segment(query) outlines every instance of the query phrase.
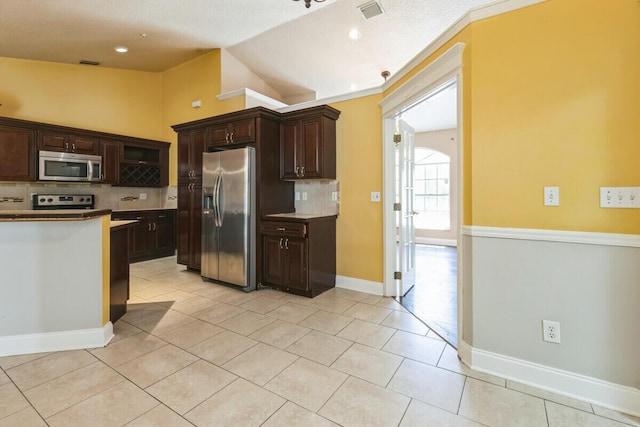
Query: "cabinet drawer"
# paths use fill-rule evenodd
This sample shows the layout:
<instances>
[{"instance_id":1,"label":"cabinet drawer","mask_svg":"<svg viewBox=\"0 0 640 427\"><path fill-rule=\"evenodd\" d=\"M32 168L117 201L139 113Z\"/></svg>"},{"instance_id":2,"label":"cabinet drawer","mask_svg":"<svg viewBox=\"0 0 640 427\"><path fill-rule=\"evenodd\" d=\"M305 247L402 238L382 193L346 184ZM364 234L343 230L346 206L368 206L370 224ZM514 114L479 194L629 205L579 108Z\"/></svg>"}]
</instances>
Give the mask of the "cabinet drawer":
<instances>
[{"instance_id":1,"label":"cabinet drawer","mask_svg":"<svg viewBox=\"0 0 640 427\"><path fill-rule=\"evenodd\" d=\"M263 221L261 224L261 230L262 234L274 234L283 236L302 237L306 237L307 229L307 225L303 223L286 222L272 221Z\"/></svg>"}]
</instances>

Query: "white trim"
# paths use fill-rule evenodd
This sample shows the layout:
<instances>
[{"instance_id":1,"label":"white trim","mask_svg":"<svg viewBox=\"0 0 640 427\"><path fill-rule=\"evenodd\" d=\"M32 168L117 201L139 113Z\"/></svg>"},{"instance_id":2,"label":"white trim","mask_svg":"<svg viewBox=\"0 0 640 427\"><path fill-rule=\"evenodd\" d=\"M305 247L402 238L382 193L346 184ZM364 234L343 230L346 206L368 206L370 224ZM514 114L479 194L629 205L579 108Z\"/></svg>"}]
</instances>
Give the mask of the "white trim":
<instances>
[{"instance_id":1,"label":"white trim","mask_svg":"<svg viewBox=\"0 0 640 427\"><path fill-rule=\"evenodd\" d=\"M465 354L471 351L471 365L473 369L525 384L565 396L594 403L601 406L636 416L640 416L640 390L633 388L604 381L594 378L554 368L507 356L470 347L464 349Z\"/></svg>"},{"instance_id":2,"label":"white trim","mask_svg":"<svg viewBox=\"0 0 640 427\"><path fill-rule=\"evenodd\" d=\"M101 328L67 331L19 335L0 337L0 356L7 356L25 354L70 350L103 347L114 337L112 322L108 322L105 326Z\"/></svg>"},{"instance_id":3,"label":"white trim","mask_svg":"<svg viewBox=\"0 0 640 427\"><path fill-rule=\"evenodd\" d=\"M382 150L383 154L383 260L384 264L383 273L383 296L397 296L397 283L393 278L395 267L395 247L389 242L394 242L395 225L393 203L387 203L386 197L393 197L395 178L395 160L392 143L395 127L393 123L393 116L416 101L427 96L437 88L451 79L456 78L457 101L457 156L459 164L458 171L458 188L459 200L457 221L458 225L458 295L462 295L462 280L463 274L461 233L463 205L462 190L462 172L464 168L462 148L463 135L462 131L463 127L462 96L463 92L462 69L462 54L465 47L464 43L457 43L410 79L386 97L378 104L382 106L383 132ZM462 298L458 298L458 327L462 328Z\"/></svg>"},{"instance_id":4,"label":"white trim","mask_svg":"<svg viewBox=\"0 0 640 427\"><path fill-rule=\"evenodd\" d=\"M457 43L449 49L398 88L385 97L379 104L382 108L382 115L386 116L418 100L448 80L452 78L452 73L455 73L462 65L462 53L465 47L465 43Z\"/></svg>"},{"instance_id":5,"label":"white trim","mask_svg":"<svg viewBox=\"0 0 640 427\"><path fill-rule=\"evenodd\" d=\"M512 228L507 228L476 226L462 226L462 234L474 237L480 237L527 240L600 245L630 247L640 247L640 235L630 234L623 234L592 232L571 231L536 229Z\"/></svg>"},{"instance_id":6,"label":"white trim","mask_svg":"<svg viewBox=\"0 0 640 427\"><path fill-rule=\"evenodd\" d=\"M313 100L306 102L290 105L281 102L247 88L239 89L221 94L215 96L220 101L240 96L248 96L271 104L275 106L275 111L282 113L290 112L312 107L346 101L382 93L382 87L372 88L331 97Z\"/></svg>"},{"instance_id":7,"label":"white trim","mask_svg":"<svg viewBox=\"0 0 640 427\"><path fill-rule=\"evenodd\" d=\"M458 242L454 239L446 239L426 237L416 237L415 239L416 243L423 244L431 245L446 246L456 247Z\"/></svg>"},{"instance_id":8,"label":"white trim","mask_svg":"<svg viewBox=\"0 0 640 427\"><path fill-rule=\"evenodd\" d=\"M379 282L375 282L366 280L337 275L336 278L336 287L376 295L383 296L383 284Z\"/></svg>"},{"instance_id":9,"label":"white trim","mask_svg":"<svg viewBox=\"0 0 640 427\"><path fill-rule=\"evenodd\" d=\"M547 0L500 0L489 4L470 9L469 11L449 27L415 57L401 68L398 72L394 73L382 86L385 91L395 84L406 75L416 68L467 26L473 22L516 10L546 1Z\"/></svg>"},{"instance_id":10,"label":"white trim","mask_svg":"<svg viewBox=\"0 0 640 427\"><path fill-rule=\"evenodd\" d=\"M472 350L474 349L459 336L458 339L458 344L457 353L462 362L467 366L470 367L472 366Z\"/></svg>"},{"instance_id":11,"label":"white trim","mask_svg":"<svg viewBox=\"0 0 640 427\"><path fill-rule=\"evenodd\" d=\"M279 108L287 107L287 104L265 95L248 88L243 88L217 95L216 98L221 101L224 100L240 96L245 96L253 98L267 103Z\"/></svg>"},{"instance_id":12,"label":"white trim","mask_svg":"<svg viewBox=\"0 0 640 427\"><path fill-rule=\"evenodd\" d=\"M283 113L300 110L301 109L346 101L382 93L382 87L373 87L375 88L365 89L360 91L324 98L296 104L277 109L278 112Z\"/></svg>"}]
</instances>

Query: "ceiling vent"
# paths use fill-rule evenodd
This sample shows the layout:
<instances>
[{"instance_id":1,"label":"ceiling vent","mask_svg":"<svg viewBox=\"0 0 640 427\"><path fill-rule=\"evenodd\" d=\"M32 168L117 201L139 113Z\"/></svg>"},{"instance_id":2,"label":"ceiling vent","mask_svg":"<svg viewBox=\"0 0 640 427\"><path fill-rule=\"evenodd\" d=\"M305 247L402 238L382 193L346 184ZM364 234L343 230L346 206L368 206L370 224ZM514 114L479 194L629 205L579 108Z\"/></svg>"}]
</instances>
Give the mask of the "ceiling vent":
<instances>
[{"instance_id":1,"label":"ceiling vent","mask_svg":"<svg viewBox=\"0 0 640 427\"><path fill-rule=\"evenodd\" d=\"M382 6L375 0L373 0L359 6L358 7L362 13L365 19L369 19L383 13Z\"/></svg>"},{"instance_id":2,"label":"ceiling vent","mask_svg":"<svg viewBox=\"0 0 640 427\"><path fill-rule=\"evenodd\" d=\"M96 61L85 60L81 60L80 59L79 64L83 65L87 65L98 66L100 63Z\"/></svg>"}]
</instances>

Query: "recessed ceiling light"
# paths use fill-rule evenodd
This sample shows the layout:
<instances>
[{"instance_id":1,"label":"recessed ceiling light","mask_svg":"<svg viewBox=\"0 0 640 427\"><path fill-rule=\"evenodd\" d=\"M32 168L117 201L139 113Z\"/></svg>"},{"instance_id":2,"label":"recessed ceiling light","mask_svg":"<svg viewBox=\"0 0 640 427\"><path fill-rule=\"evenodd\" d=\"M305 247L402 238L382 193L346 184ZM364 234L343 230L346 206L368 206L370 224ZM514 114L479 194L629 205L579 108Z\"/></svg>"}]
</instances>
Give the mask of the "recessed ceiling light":
<instances>
[{"instance_id":1,"label":"recessed ceiling light","mask_svg":"<svg viewBox=\"0 0 640 427\"><path fill-rule=\"evenodd\" d=\"M123 46L120 46L115 48L115 51L119 53L124 53L128 52L128 48Z\"/></svg>"},{"instance_id":2,"label":"recessed ceiling light","mask_svg":"<svg viewBox=\"0 0 640 427\"><path fill-rule=\"evenodd\" d=\"M350 30L349 34L349 38L352 40L358 40L361 36L360 32L355 28L354 28Z\"/></svg>"}]
</instances>

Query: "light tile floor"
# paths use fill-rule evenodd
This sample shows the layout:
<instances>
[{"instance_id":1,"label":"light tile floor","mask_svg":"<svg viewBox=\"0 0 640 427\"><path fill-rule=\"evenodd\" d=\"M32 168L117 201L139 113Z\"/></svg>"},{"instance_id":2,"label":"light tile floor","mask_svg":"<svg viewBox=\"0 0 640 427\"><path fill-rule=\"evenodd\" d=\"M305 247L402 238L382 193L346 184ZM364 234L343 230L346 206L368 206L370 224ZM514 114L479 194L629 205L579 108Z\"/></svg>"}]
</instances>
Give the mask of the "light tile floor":
<instances>
[{"instance_id":1,"label":"light tile floor","mask_svg":"<svg viewBox=\"0 0 640 427\"><path fill-rule=\"evenodd\" d=\"M0 358L0 427L9 426L269 426L518 426L640 426L640 419L474 371L461 364L452 348L392 299L335 288L311 300L271 290L245 292L201 281L199 276L177 265L174 257L131 265L131 296L128 313L115 324L115 339L105 348L6 357Z\"/></svg>"}]
</instances>

